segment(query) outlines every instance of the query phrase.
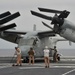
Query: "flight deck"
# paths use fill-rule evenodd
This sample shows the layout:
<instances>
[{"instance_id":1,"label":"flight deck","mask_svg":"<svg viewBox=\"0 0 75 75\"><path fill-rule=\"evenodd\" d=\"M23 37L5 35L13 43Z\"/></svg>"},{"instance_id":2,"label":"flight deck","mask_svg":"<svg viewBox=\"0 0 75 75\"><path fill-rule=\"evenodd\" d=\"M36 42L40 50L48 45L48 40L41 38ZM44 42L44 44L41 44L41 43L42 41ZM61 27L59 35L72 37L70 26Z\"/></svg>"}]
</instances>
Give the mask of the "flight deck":
<instances>
[{"instance_id":1,"label":"flight deck","mask_svg":"<svg viewBox=\"0 0 75 75\"><path fill-rule=\"evenodd\" d=\"M52 63L51 61L50 66L50 68L45 68L45 66L44 62L38 62L32 65L33 64L29 65L28 63L23 63L22 66L12 66L13 63L0 63L0 74L3 75L75 75L75 61L59 61L61 62Z\"/></svg>"}]
</instances>

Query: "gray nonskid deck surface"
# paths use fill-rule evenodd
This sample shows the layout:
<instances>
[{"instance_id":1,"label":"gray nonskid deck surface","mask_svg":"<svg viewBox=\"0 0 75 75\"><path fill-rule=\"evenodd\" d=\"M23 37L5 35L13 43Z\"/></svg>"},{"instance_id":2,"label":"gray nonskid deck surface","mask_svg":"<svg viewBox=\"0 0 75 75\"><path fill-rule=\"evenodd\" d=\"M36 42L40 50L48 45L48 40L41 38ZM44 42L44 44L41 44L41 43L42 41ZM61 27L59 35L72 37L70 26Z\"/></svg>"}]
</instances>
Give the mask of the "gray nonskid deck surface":
<instances>
[{"instance_id":1,"label":"gray nonskid deck surface","mask_svg":"<svg viewBox=\"0 0 75 75\"><path fill-rule=\"evenodd\" d=\"M15 66L13 67L11 62L11 64L9 63L0 63L0 75L75 75L75 64L71 63L65 64L67 63L52 63L50 64L50 68L46 68L44 67L44 63L35 63L34 65L30 65L27 63L23 63L23 65L21 66Z\"/></svg>"}]
</instances>

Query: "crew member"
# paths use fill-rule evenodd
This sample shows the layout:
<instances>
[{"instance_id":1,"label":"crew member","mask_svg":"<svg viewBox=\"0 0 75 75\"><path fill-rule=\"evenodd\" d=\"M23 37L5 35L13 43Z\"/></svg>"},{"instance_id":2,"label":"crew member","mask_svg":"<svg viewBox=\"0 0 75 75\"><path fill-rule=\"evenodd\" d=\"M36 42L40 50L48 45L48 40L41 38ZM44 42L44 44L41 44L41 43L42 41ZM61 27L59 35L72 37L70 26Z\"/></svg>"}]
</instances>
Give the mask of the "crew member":
<instances>
[{"instance_id":1,"label":"crew member","mask_svg":"<svg viewBox=\"0 0 75 75\"><path fill-rule=\"evenodd\" d=\"M20 66L19 65L21 66L22 65L21 54L21 50L17 47L15 47L17 57L17 61L16 64L17 62L16 66Z\"/></svg>"},{"instance_id":2,"label":"crew member","mask_svg":"<svg viewBox=\"0 0 75 75\"><path fill-rule=\"evenodd\" d=\"M55 62L59 61L57 59L57 51L56 46L54 46L54 50L53 61Z\"/></svg>"},{"instance_id":3,"label":"crew member","mask_svg":"<svg viewBox=\"0 0 75 75\"><path fill-rule=\"evenodd\" d=\"M28 51L29 57L29 64L32 64L30 63L34 64L34 53L35 53L33 49L34 48L30 48L29 53Z\"/></svg>"},{"instance_id":4,"label":"crew member","mask_svg":"<svg viewBox=\"0 0 75 75\"><path fill-rule=\"evenodd\" d=\"M44 58L45 64L45 68L49 68L49 62L50 64L49 56L49 52L50 52L47 46L45 46L44 53Z\"/></svg>"}]
</instances>

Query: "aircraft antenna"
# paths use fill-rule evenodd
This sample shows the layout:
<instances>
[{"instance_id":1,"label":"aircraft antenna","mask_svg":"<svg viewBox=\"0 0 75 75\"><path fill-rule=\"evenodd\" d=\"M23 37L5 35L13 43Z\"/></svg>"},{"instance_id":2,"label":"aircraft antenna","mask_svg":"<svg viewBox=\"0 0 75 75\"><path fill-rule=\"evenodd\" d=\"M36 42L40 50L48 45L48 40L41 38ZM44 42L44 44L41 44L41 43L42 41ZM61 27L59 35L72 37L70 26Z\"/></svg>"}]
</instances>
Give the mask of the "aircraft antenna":
<instances>
[{"instance_id":1,"label":"aircraft antenna","mask_svg":"<svg viewBox=\"0 0 75 75\"><path fill-rule=\"evenodd\" d=\"M33 31L36 31L36 25L34 23Z\"/></svg>"}]
</instances>

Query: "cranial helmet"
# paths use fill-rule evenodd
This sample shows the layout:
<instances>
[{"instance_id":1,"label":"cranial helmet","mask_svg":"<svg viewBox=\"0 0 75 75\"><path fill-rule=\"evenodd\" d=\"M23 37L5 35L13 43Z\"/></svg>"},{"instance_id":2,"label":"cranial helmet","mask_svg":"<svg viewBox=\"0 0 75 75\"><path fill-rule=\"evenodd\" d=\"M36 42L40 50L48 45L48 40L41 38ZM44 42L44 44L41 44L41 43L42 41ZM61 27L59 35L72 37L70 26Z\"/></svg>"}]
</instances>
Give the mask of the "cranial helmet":
<instances>
[{"instance_id":1,"label":"cranial helmet","mask_svg":"<svg viewBox=\"0 0 75 75\"><path fill-rule=\"evenodd\" d=\"M45 48L48 48L48 46L45 46Z\"/></svg>"}]
</instances>

